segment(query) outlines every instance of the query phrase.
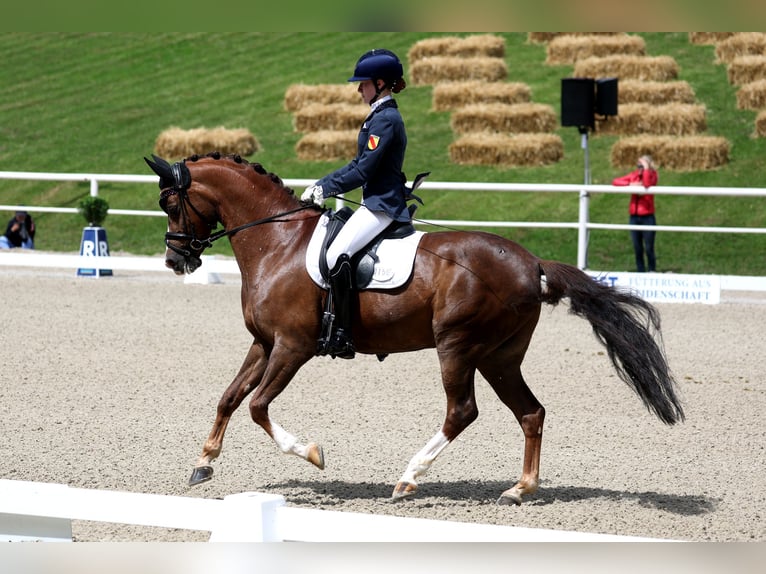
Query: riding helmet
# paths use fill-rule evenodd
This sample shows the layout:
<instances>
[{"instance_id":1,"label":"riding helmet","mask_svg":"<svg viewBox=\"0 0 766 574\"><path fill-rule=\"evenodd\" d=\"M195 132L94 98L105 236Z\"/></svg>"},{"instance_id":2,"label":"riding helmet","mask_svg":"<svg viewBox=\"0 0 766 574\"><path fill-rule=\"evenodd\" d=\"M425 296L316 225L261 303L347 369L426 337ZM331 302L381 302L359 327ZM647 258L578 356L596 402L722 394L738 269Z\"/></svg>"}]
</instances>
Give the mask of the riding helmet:
<instances>
[{"instance_id":1,"label":"riding helmet","mask_svg":"<svg viewBox=\"0 0 766 574\"><path fill-rule=\"evenodd\" d=\"M374 49L367 52L360 57L357 62L354 71L353 76L347 80L350 82L381 79L385 81L387 85L391 86L395 93L404 88L403 73L403 66L396 54L389 50L383 49Z\"/></svg>"}]
</instances>

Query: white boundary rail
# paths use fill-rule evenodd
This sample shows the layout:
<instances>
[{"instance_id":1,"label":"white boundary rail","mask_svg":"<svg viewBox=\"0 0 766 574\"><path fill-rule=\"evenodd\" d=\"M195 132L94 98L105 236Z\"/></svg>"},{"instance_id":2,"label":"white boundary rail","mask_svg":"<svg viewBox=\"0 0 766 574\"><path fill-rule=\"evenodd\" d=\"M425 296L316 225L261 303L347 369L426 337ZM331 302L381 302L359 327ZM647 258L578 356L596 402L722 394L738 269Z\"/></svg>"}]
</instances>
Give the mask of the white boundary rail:
<instances>
[{"instance_id":1,"label":"white boundary rail","mask_svg":"<svg viewBox=\"0 0 766 574\"><path fill-rule=\"evenodd\" d=\"M209 542L262 542L285 541L332 542L623 542L659 541L648 538L468 523L288 507L281 495L249 492L230 495L221 500L114 491L73 488L60 484L6 480L0 480L0 541L72 541L71 520L91 521L204 531L211 532Z\"/></svg>"},{"instance_id":2,"label":"white boundary rail","mask_svg":"<svg viewBox=\"0 0 766 574\"><path fill-rule=\"evenodd\" d=\"M603 223L590 223L589 218L589 198L592 193L633 194L635 189L605 185L502 183L424 182L419 189L504 192L554 192L578 193L579 207L578 222L482 221L440 220L424 220L425 223L455 227L510 227L569 228L578 230L578 266L583 269L587 268L587 254L588 234L591 229L633 229L637 226ZM85 173L55 173L0 171L0 179L66 181L78 181L90 184L90 195L98 195L99 183L157 183L159 177L148 175L93 174ZM651 188L652 194L709 196L766 197L766 188L725 188L656 186ZM766 228L745 228L690 226L669 226L657 225L656 231L711 233L766 233ZM0 205L0 210L11 211L19 209L41 212L77 213L77 208L23 206L19 205ZM164 216L160 210L152 211L110 209L110 214L121 215ZM283 179L285 184L297 189L314 183L314 179Z\"/></svg>"}]
</instances>

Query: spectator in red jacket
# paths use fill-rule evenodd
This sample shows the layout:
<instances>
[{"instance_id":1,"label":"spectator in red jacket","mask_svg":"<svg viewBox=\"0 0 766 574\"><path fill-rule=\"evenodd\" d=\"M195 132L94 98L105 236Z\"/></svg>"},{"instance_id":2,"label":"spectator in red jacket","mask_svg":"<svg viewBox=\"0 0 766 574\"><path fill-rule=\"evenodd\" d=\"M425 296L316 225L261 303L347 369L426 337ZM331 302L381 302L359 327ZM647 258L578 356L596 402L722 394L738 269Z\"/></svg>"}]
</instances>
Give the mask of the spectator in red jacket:
<instances>
[{"instance_id":1,"label":"spectator in red jacket","mask_svg":"<svg viewBox=\"0 0 766 574\"><path fill-rule=\"evenodd\" d=\"M646 192L649 187L658 184L658 174L651 157L643 154L638 160L637 169L624 176L615 178L611 184L615 186L639 186L645 189L631 195L629 209L629 225L656 226L654 195ZM654 245L656 232L652 230L631 230L630 232L635 254L637 272L656 271L656 259ZM646 252L646 264L643 258Z\"/></svg>"}]
</instances>

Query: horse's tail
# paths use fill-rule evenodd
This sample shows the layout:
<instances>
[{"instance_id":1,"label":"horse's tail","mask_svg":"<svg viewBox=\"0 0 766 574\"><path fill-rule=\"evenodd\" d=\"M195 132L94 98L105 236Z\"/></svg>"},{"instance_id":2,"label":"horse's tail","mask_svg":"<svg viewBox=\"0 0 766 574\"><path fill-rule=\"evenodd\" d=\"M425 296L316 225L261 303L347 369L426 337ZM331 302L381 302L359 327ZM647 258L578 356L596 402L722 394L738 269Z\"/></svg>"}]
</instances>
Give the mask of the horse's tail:
<instances>
[{"instance_id":1,"label":"horse's tail","mask_svg":"<svg viewBox=\"0 0 766 574\"><path fill-rule=\"evenodd\" d=\"M556 306L564 297L570 300L570 312L589 321L597 338L606 348L608 355L620 378L634 390L647 408L666 424L674 424L684 419L684 412L675 391L675 382L670 372L662 345L659 314L655 307L638 296L598 282L576 267L555 261L540 261L540 268L544 278L542 297L543 302Z\"/></svg>"}]
</instances>

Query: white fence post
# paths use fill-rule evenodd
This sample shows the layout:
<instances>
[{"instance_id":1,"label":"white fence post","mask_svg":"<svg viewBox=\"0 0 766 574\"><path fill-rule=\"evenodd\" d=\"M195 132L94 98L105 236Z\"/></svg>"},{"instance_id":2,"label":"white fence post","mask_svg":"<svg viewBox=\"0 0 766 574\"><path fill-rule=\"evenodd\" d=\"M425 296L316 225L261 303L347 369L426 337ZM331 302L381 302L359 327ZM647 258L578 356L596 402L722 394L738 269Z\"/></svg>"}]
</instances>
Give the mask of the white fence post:
<instances>
[{"instance_id":1,"label":"white fence post","mask_svg":"<svg viewBox=\"0 0 766 574\"><path fill-rule=\"evenodd\" d=\"M69 486L62 484L3 480L0 484L0 510L15 510L9 503L22 501L25 505L25 514L0 512L0 542L33 541L58 542L72 542L71 518L50 516L46 508L49 497L60 499L68 496Z\"/></svg>"},{"instance_id":2,"label":"white fence post","mask_svg":"<svg viewBox=\"0 0 766 574\"><path fill-rule=\"evenodd\" d=\"M277 508L286 504L283 496L263 493L246 492L226 496L223 501L224 507L217 524L211 531L209 542L265 542L282 541L278 536L277 517Z\"/></svg>"}]
</instances>

